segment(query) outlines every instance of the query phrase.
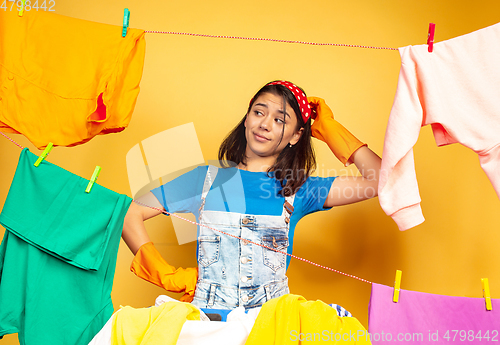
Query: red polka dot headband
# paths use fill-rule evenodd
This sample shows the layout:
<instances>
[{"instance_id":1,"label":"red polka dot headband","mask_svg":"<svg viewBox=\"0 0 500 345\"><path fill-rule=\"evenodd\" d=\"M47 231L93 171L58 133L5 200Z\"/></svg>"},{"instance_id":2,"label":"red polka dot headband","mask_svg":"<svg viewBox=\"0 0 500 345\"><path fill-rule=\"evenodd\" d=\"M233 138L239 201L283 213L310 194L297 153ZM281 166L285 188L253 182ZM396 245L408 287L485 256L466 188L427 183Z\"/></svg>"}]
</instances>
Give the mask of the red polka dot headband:
<instances>
[{"instance_id":1,"label":"red polka dot headband","mask_svg":"<svg viewBox=\"0 0 500 345\"><path fill-rule=\"evenodd\" d=\"M294 84L290 82L286 81L275 81L267 84L268 85L282 85L288 88L294 95L300 108L302 117L306 124L311 116L311 108L304 92Z\"/></svg>"}]
</instances>

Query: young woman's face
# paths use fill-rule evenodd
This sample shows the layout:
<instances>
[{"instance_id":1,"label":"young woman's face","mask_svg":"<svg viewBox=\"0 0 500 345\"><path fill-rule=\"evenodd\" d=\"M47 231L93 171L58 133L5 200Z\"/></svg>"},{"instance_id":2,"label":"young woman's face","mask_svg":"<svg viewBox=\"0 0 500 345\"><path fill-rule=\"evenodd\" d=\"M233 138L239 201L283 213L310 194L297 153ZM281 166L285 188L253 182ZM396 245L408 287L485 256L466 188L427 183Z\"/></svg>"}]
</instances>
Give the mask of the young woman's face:
<instances>
[{"instance_id":1,"label":"young woman's face","mask_svg":"<svg viewBox=\"0 0 500 345\"><path fill-rule=\"evenodd\" d=\"M276 156L289 144L293 145L297 143L302 133L303 129L295 130L297 123L297 117L292 107L287 102L286 107L286 113L284 113L283 98L279 96L269 93L263 93L256 99L247 115L245 122L245 131L247 142L247 150L246 155L253 154L263 157L272 156Z\"/></svg>"}]
</instances>

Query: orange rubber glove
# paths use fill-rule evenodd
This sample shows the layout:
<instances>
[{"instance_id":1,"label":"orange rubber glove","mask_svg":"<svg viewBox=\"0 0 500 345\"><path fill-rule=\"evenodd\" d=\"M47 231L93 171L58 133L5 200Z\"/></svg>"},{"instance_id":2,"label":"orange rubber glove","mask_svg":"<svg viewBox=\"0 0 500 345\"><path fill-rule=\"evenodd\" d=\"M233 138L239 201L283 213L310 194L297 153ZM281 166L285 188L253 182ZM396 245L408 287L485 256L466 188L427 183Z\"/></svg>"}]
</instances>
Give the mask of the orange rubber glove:
<instances>
[{"instance_id":1,"label":"orange rubber glove","mask_svg":"<svg viewBox=\"0 0 500 345\"><path fill-rule=\"evenodd\" d=\"M176 268L168 264L157 250L152 242L148 242L141 246L137 252L131 265L130 270L139 277L160 287L172 292L186 292L179 300L183 302L190 302L193 300L198 274L198 268Z\"/></svg>"},{"instance_id":2,"label":"orange rubber glove","mask_svg":"<svg viewBox=\"0 0 500 345\"><path fill-rule=\"evenodd\" d=\"M307 97L312 110L312 114L311 116L314 120L311 126L312 136L327 143L327 144L336 157L346 166L353 163L350 159L354 152L361 147L367 145L360 141L343 126L339 122L334 119L333 113L323 99L318 97Z\"/></svg>"}]
</instances>

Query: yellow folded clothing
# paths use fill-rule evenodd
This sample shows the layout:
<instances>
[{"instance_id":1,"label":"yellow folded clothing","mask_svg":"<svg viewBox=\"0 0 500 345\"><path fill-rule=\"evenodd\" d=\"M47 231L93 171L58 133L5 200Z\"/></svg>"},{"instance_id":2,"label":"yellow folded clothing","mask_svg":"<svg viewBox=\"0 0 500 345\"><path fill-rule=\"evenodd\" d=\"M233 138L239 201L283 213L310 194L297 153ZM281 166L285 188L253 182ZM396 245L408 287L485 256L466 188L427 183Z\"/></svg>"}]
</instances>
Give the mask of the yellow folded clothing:
<instances>
[{"instance_id":1,"label":"yellow folded clothing","mask_svg":"<svg viewBox=\"0 0 500 345\"><path fill-rule=\"evenodd\" d=\"M177 302L167 302L157 307L143 308L137 309L127 306L123 308L115 314L112 325L111 340L111 345L175 345L177 341L183 325L186 320L200 320L200 311L195 307L189 303Z\"/></svg>"},{"instance_id":2,"label":"yellow folded clothing","mask_svg":"<svg viewBox=\"0 0 500 345\"><path fill-rule=\"evenodd\" d=\"M352 317L339 317L335 309L320 301L308 301L300 295L287 294L269 301L263 305L245 345L273 344L277 345L316 342L328 342L328 344L371 344L368 333L358 320Z\"/></svg>"},{"instance_id":3,"label":"yellow folded clothing","mask_svg":"<svg viewBox=\"0 0 500 345\"><path fill-rule=\"evenodd\" d=\"M152 242L148 242L140 247L134 258L130 269L139 277L171 292L186 292L179 301L186 302L191 302L194 297L195 290L198 274L198 268L176 268L168 264L157 250Z\"/></svg>"}]
</instances>

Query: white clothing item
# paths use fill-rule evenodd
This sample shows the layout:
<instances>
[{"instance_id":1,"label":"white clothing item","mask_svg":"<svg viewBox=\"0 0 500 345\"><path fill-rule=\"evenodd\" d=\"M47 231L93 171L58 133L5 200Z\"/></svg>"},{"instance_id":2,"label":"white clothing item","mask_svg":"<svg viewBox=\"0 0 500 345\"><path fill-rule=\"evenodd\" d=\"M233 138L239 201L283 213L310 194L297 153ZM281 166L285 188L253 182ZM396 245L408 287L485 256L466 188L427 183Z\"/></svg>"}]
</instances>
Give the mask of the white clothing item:
<instances>
[{"instance_id":1,"label":"white clothing item","mask_svg":"<svg viewBox=\"0 0 500 345\"><path fill-rule=\"evenodd\" d=\"M175 299L165 295L160 295L156 298L155 303L156 308L166 302L179 302L179 301ZM206 314L200 309L200 320L203 321L210 321L210 320ZM188 321L193 321L191 320L185 320Z\"/></svg>"},{"instance_id":2,"label":"white clothing item","mask_svg":"<svg viewBox=\"0 0 500 345\"><path fill-rule=\"evenodd\" d=\"M197 345L201 344L208 345L244 345L249 335L261 308L260 307L251 309L246 314L244 307L241 306L234 309L228 314L226 322L217 321L205 322L192 321L188 320L183 326L176 345Z\"/></svg>"},{"instance_id":3,"label":"white clothing item","mask_svg":"<svg viewBox=\"0 0 500 345\"><path fill-rule=\"evenodd\" d=\"M121 309L120 309L112 315L100 331L96 334L92 340L88 345L111 345L111 338L112 326L113 320L115 316Z\"/></svg>"}]
</instances>

